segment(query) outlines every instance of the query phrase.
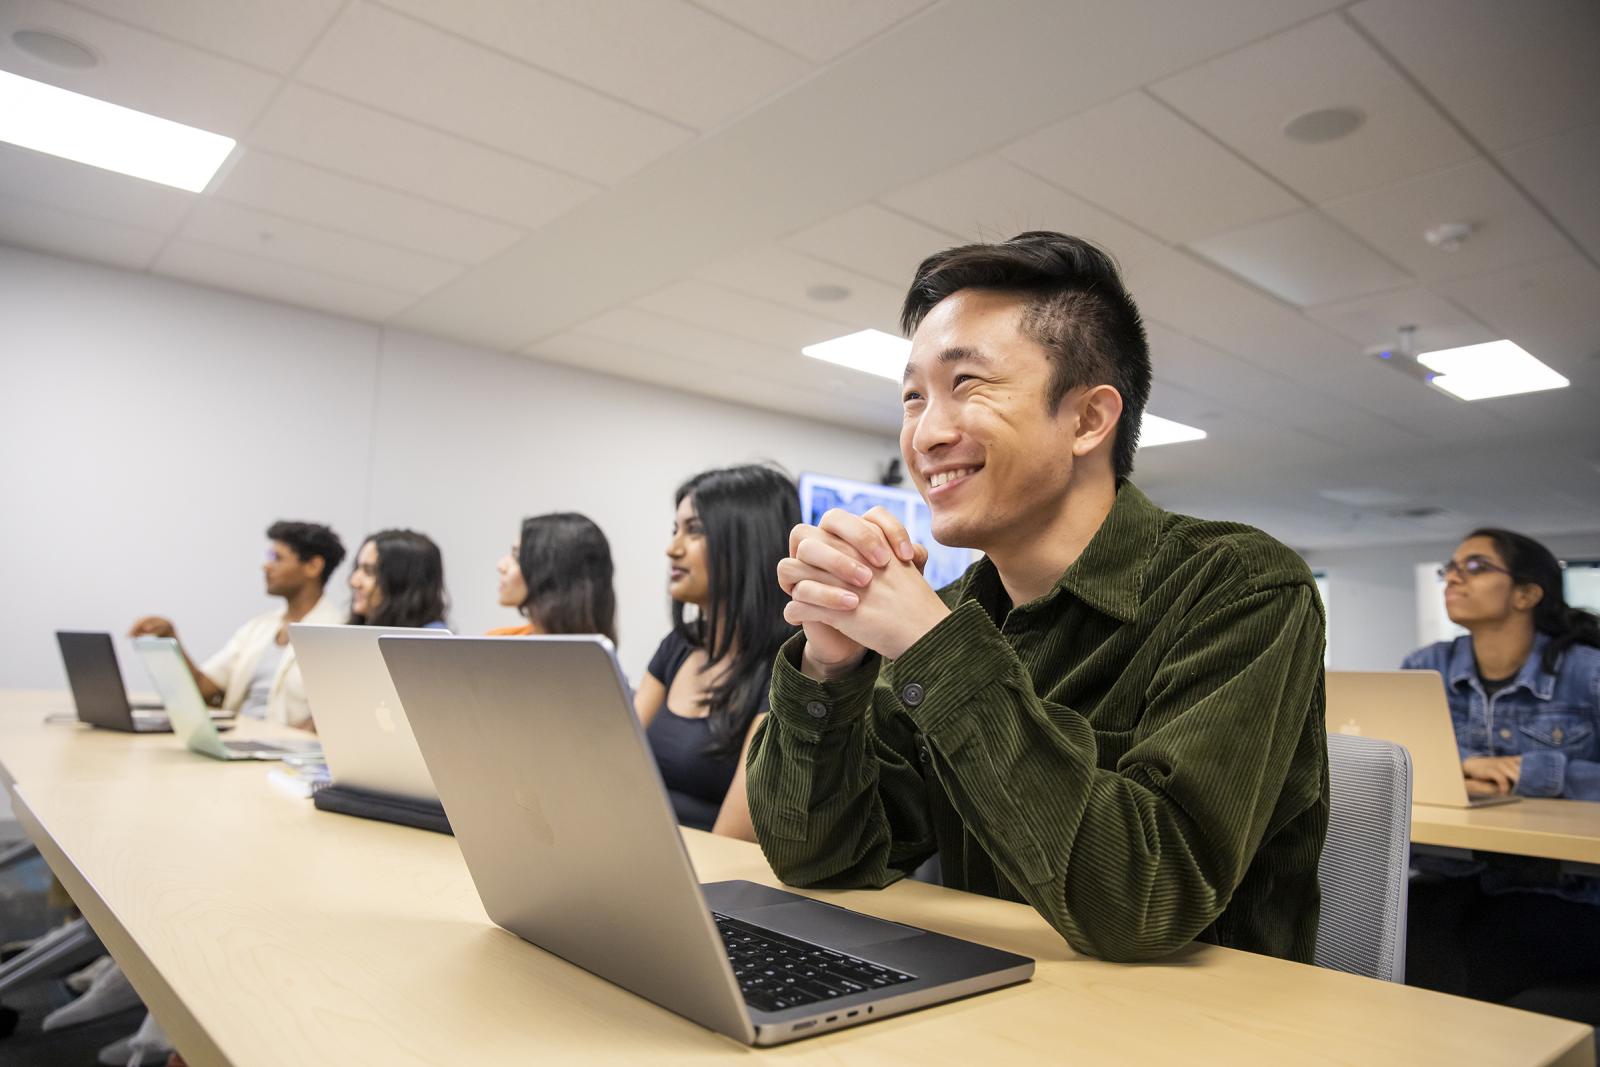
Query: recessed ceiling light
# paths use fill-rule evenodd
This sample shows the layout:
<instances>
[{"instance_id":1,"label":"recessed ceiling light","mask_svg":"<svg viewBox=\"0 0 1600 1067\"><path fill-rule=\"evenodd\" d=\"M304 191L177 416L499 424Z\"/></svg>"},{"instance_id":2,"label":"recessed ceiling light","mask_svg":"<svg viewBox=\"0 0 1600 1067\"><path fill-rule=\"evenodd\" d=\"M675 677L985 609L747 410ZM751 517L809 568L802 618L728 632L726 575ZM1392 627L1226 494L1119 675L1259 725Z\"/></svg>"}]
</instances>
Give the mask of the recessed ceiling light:
<instances>
[{"instance_id":1,"label":"recessed ceiling light","mask_svg":"<svg viewBox=\"0 0 1600 1067\"><path fill-rule=\"evenodd\" d=\"M807 288L806 294L809 299L819 302L838 302L847 299L851 294L851 290L846 286L835 284L816 284Z\"/></svg>"},{"instance_id":2,"label":"recessed ceiling light","mask_svg":"<svg viewBox=\"0 0 1600 1067\"><path fill-rule=\"evenodd\" d=\"M1205 439L1207 435L1206 431L1171 420L1160 417L1147 412L1142 416L1138 447L1141 449Z\"/></svg>"},{"instance_id":3,"label":"recessed ceiling light","mask_svg":"<svg viewBox=\"0 0 1600 1067\"><path fill-rule=\"evenodd\" d=\"M113 104L0 70L0 141L196 193L204 189L237 142L230 138Z\"/></svg>"},{"instance_id":4,"label":"recessed ceiling light","mask_svg":"<svg viewBox=\"0 0 1600 1067\"><path fill-rule=\"evenodd\" d=\"M883 377L899 382L903 377L911 346L911 341L874 329L867 329L847 335L803 347L801 351L804 355L866 373Z\"/></svg>"},{"instance_id":5,"label":"recessed ceiling light","mask_svg":"<svg viewBox=\"0 0 1600 1067\"><path fill-rule=\"evenodd\" d=\"M1332 107L1309 111L1293 117L1284 124L1283 134L1292 140L1307 144L1324 144L1351 134L1364 123L1366 115L1355 107Z\"/></svg>"},{"instance_id":6,"label":"recessed ceiling light","mask_svg":"<svg viewBox=\"0 0 1600 1067\"><path fill-rule=\"evenodd\" d=\"M1419 363L1433 371L1431 384L1463 400L1475 400L1568 387L1570 383L1566 378L1508 339L1423 353L1417 357Z\"/></svg>"},{"instance_id":7,"label":"recessed ceiling light","mask_svg":"<svg viewBox=\"0 0 1600 1067\"><path fill-rule=\"evenodd\" d=\"M24 53L42 61L59 67L77 70L90 69L99 65L99 57L86 45L53 31L23 29L13 32L11 38L16 47Z\"/></svg>"}]
</instances>

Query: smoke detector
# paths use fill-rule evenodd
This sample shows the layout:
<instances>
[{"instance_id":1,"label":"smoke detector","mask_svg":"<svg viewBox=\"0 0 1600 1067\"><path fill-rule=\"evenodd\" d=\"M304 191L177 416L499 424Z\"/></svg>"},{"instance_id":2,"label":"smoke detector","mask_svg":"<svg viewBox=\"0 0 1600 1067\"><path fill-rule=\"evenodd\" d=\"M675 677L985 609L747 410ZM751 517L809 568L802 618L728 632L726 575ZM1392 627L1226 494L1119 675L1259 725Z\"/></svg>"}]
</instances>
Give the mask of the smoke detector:
<instances>
[{"instance_id":1,"label":"smoke detector","mask_svg":"<svg viewBox=\"0 0 1600 1067\"><path fill-rule=\"evenodd\" d=\"M1475 230L1471 223L1453 222L1435 226L1425 231L1423 236L1429 245L1445 253L1453 253L1459 250Z\"/></svg>"}]
</instances>

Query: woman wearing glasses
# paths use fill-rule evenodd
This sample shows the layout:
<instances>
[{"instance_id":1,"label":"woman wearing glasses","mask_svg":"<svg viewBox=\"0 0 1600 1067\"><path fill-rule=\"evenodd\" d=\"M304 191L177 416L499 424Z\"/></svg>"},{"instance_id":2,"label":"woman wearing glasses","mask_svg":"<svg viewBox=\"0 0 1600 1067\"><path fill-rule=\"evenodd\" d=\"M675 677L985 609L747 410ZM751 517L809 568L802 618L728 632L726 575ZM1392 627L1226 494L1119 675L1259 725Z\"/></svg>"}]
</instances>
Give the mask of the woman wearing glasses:
<instances>
[{"instance_id":1,"label":"woman wearing glasses","mask_svg":"<svg viewBox=\"0 0 1600 1067\"><path fill-rule=\"evenodd\" d=\"M1404 659L1403 668L1437 670L1443 677L1469 793L1600 801L1600 618L1564 602L1562 566L1545 546L1523 535L1500 529L1479 529L1464 540L1441 570L1447 615L1469 633L1419 650ZM1406 981L1411 984L1600 1024L1600 878L1418 856L1416 865L1427 873L1411 882Z\"/></svg>"}]
</instances>

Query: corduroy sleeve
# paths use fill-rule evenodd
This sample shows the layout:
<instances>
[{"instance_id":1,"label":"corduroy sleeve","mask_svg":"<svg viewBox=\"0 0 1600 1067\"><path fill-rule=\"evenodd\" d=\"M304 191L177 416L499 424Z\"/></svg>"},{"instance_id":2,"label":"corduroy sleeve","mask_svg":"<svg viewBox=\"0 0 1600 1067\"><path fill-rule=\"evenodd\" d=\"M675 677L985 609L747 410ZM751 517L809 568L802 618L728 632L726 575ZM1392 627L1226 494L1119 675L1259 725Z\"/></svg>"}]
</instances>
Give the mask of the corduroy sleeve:
<instances>
[{"instance_id":1,"label":"corduroy sleeve","mask_svg":"<svg viewBox=\"0 0 1600 1067\"><path fill-rule=\"evenodd\" d=\"M824 684L808 677L797 667L805 638L799 634L785 645L775 661L771 691L771 711L751 744L747 764L747 796L758 840L775 872L786 884L846 888L887 886L915 868L935 850L908 723L874 714L873 705L881 658L871 653L855 672Z\"/></svg>"},{"instance_id":2,"label":"corduroy sleeve","mask_svg":"<svg viewBox=\"0 0 1600 1067\"><path fill-rule=\"evenodd\" d=\"M1322 776L1323 763L1296 757L1309 715L1321 714L1322 621L1313 590L1304 583L1238 591L1184 622L1149 684L1130 746L1114 770L1098 768L1096 735L1087 719L1071 708L1039 699L1023 663L978 603L964 603L885 670L884 698L897 701L926 737L940 781L966 826L1021 894L1079 951L1115 961L1163 956L1193 940L1220 916L1257 852L1290 774ZM1319 788L1306 788L1307 804L1315 803Z\"/></svg>"}]
</instances>

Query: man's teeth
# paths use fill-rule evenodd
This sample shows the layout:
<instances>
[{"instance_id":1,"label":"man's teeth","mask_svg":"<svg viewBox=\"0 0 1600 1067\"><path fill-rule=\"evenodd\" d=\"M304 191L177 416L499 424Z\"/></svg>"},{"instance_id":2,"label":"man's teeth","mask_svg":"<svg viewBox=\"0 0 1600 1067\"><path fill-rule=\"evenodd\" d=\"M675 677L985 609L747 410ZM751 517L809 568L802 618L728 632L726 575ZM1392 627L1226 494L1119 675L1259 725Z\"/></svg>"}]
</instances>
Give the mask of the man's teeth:
<instances>
[{"instance_id":1,"label":"man's teeth","mask_svg":"<svg viewBox=\"0 0 1600 1067\"><path fill-rule=\"evenodd\" d=\"M941 472L930 476L929 482L930 488L938 488L956 479L976 473L977 468L966 468L957 470Z\"/></svg>"}]
</instances>

